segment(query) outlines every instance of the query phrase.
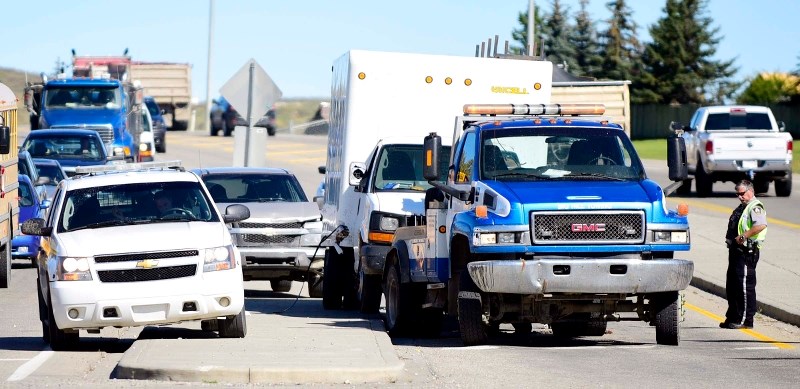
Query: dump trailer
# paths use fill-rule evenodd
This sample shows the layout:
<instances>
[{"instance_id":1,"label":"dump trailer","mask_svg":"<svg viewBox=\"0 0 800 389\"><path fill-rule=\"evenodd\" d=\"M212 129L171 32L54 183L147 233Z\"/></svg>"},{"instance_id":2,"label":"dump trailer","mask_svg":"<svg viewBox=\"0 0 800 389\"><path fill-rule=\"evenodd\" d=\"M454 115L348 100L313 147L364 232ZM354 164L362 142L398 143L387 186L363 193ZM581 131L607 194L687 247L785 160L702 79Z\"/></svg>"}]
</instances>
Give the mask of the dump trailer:
<instances>
[{"instance_id":1,"label":"dump trailer","mask_svg":"<svg viewBox=\"0 0 800 389\"><path fill-rule=\"evenodd\" d=\"M191 64L185 63L151 62L131 62L131 78L140 81L146 95L152 96L164 112L165 123L170 130L186 130L191 116L191 72L192 68Z\"/></svg>"}]
</instances>

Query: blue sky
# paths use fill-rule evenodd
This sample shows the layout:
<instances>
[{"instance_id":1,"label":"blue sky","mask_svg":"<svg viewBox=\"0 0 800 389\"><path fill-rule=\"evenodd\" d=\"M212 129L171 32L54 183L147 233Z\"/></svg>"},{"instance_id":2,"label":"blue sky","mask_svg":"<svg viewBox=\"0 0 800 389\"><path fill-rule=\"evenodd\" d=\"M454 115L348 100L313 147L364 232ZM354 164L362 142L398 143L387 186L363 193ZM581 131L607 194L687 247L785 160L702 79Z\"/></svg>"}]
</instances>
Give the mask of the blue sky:
<instances>
[{"instance_id":1,"label":"blue sky","mask_svg":"<svg viewBox=\"0 0 800 389\"><path fill-rule=\"evenodd\" d=\"M252 57L260 64L283 92L283 98L328 97L332 62L349 49L359 49L473 56L476 44L498 35L501 43L511 39L511 30L518 27L517 14L527 9L528 0L406 0L393 2L369 0L214 0L214 20L211 71L211 96L218 96L220 87ZM3 5L3 28L14 37L4 39L0 66L38 73L52 70L57 60L70 61L70 48L87 55L119 55L126 47L134 60L147 61L188 62L193 65L193 95L202 102L206 96L209 0L139 0L132 2L89 0L73 1L40 0L31 2L13 1ZM712 16L722 38L717 55L718 60L736 58L740 78L751 77L762 71L791 71L800 63L800 0L709 0L707 15ZM629 0L641 39L649 41L648 27L661 17L665 0ZM608 0L590 0L589 8L595 21L602 21L611 15L604 5ZM573 13L579 9L579 0L561 0ZM552 0L536 0L535 5L549 12Z\"/></svg>"}]
</instances>

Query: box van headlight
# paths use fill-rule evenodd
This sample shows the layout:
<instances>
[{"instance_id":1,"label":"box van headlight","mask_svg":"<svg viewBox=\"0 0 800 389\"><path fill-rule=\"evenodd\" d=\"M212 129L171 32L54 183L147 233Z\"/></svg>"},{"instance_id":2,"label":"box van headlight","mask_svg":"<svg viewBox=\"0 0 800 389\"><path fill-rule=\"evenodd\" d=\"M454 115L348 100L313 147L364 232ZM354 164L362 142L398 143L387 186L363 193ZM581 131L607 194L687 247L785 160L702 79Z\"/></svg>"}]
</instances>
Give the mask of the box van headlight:
<instances>
[{"instance_id":1,"label":"box van headlight","mask_svg":"<svg viewBox=\"0 0 800 389\"><path fill-rule=\"evenodd\" d=\"M382 216L380 220L379 226L381 230L386 231L396 231L399 226L399 219L392 217Z\"/></svg>"},{"instance_id":2,"label":"box van headlight","mask_svg":"<svg viewBox=\"0 0 800 389\"><path fill-rule=\"evenodd\" d=\"M221 270L226 270L235 268L236 264L232 246L223 246L219 247L211 248L202 251L204 260L203 269L204 272L211 272Z\"/></svg>"},{"instance_id":3,"label":"box van headlight","mask_svg":"<svg viewBox=\"0 0 800 389\"><path fill-rule=\"evenodd\" d=\"M85 281L92 280L91 274L89 271L89 265L90 257L75 257L65 256L63 257L58 257L57 279L60 281Z\"/></svg>"}]
</instances>

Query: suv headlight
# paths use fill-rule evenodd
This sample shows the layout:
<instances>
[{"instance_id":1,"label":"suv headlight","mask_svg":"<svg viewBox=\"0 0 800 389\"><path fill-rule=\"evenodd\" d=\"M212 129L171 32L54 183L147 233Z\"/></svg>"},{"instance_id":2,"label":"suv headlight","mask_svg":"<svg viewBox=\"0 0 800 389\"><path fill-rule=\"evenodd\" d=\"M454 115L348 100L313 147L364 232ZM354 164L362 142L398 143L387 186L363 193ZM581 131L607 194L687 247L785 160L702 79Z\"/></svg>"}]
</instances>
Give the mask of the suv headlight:
<instances>
[{"instance_id":1,"label":"suv headlight","mask_svg":"<svg viewBox=\"0 0 800 389\"><path fill-rule=\"evenodd\" d=\"M321 221L315 221L311 222L306 222L303 226L309 233L300 236L300 246L316 246L320 244L321 240L321 234L323 225Z\"/></svg>"},{"instance_id":2,"label":"suv headlight","mask_svg":"<svg viewBox=\"0 0 800 389\"><path fill-rule=\"evenodd\" d=\"M230 246L223 246L201 250L201 254L204 260L203 269L204 272L208 272L232 269L236 267L236 262L233 247L229 245Z\"/></svg>"},{"instance_id":3,"label":"suv headlight","mask_svg":"<svg viewBox=\"0 0 800 389\"><path fill-rule=\"evenodd\" d=\"M66 256L62 257L58 257L57 270L57 281L91 281L92 277L89 269L89 265L91 257L77 257Z\"/></svg>"}]
</instances>

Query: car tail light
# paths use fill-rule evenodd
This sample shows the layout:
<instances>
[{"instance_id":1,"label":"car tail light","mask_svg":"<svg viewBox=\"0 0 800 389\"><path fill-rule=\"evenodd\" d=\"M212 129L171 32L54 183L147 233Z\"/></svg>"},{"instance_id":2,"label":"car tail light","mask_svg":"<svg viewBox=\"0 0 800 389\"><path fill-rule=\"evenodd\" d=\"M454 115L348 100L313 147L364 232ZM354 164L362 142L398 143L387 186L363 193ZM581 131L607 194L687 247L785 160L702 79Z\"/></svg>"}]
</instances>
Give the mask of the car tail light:
<instances>
[{"instance_id":1,"label":"car tail light","mask_svg":"<svg viewBox=\"0 0 800 389\"><path fill-rule=\"evenodd\" d=\"M708 140L705 145L705 151L707 155L713 154L713 141L709 140Z\"/></svg>"},{"instance_id":2,"label":"car tail light","mask_svg":"<svg viewBox=\"0 0 800 389\"><path fill-rule=\"evenodd\" d=\"M787 141L787 153L790 153L790 155L793 151L793 141L789 140L791 141Z\"/></svg>"}]
</instances>

